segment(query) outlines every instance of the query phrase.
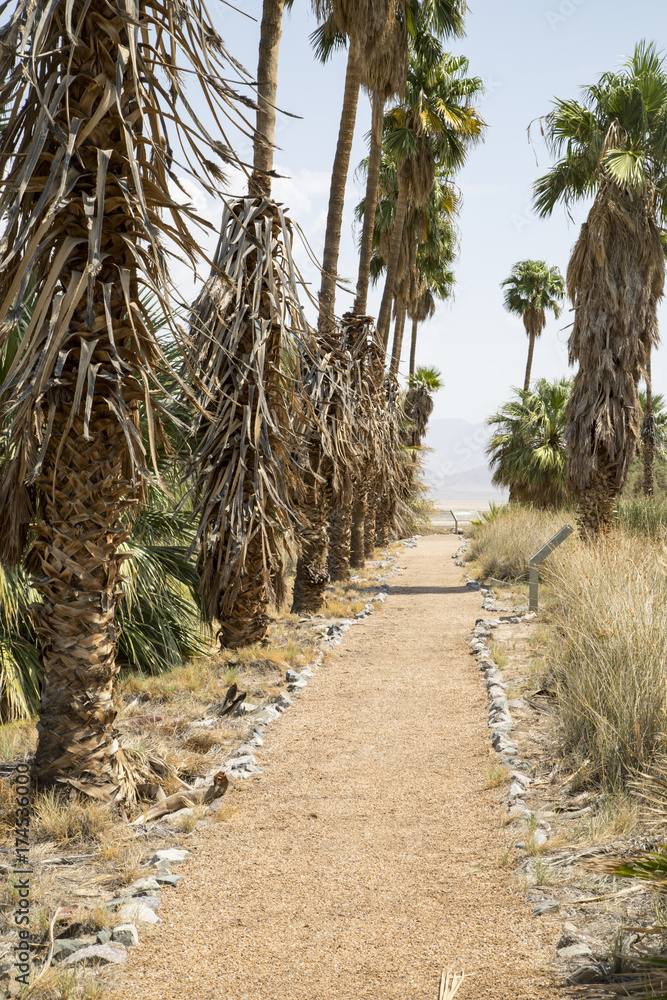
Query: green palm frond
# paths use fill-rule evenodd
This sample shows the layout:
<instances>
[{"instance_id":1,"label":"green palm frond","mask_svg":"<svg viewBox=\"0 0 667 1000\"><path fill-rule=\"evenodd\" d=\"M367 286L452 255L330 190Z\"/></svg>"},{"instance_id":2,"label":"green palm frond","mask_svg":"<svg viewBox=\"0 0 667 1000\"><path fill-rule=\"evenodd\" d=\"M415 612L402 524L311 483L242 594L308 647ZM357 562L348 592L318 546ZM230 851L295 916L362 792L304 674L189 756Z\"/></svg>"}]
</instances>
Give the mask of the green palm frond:
<instances>
[{"instance_id":1,"label":"green palm frond","mask_svg":"<svg viewBox=\"0 0 667 1000\"><path fill-rule=\"evenodd\" d=\"M564 378L550 383L547 379L539 379L532 390L515 390L515 398L510 400L488 419L487 423L495 429L487 449L490 465L494 472L493 480L496 484L511 487L516 500L533 503L537 506L548 506L562 504L566 498L565 484L566 468L565 431L567 423L566 408L572 382Z\"/></svg>"},{"instance_id":2,"label":"green palm frond","mask_svg":"<svg viewBox=\"0 0 667 1000\"><path fill-rule=\"evenodd\" d=\"M557 161L550 171L536 182L534 192L535 207L541 216L549 215L559 201L567 202L594 194L604 177L622 189L641 193L658 188L667 174L667 72L664 58L653 43L640 42L619 72L605 72L595 84L584 89L581 100L555 100L552 111L542 120L547 144Z\"/></svg>"}]
</instances>

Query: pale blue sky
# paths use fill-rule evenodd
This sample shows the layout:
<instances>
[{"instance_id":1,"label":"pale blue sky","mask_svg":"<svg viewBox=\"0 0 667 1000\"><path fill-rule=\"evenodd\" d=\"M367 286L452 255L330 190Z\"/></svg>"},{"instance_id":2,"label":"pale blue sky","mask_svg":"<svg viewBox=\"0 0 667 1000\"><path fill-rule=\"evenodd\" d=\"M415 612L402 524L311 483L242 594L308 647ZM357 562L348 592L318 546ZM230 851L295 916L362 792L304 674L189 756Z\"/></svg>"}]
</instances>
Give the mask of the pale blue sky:
<instances>
[{"instance_id":1,"label":"pale blue sky","mask_svg":"<svg viewBox=\"0 0 667 1000\"><path fill-rule=\"evenodd\" d=\"M504 312L499 284L518 259L542 258L564 270L586 210L583 206L573 212L573 221L559 208L547 222L535 218L530 211L531 184L550 164L536 125L533 146L527 141L527 124L549 111L552 97L577 97L580 86L593 82L601 72L616 67L639 39L648 38L667 50L667 7L663 0L641 0L633 5L616 0L470 0L466 37L449 42L451 51L469 56L471 74L483 77L488 92L480 107L489 127L485 144L473 150L462 173L461 254L456 267L458 285L454 302L440 305L434 318L421 328L417 363L437 365L443 371L446 387L437 397L434 416L481 420L507 398L510 385L522 384L527 342L522 323ZM307 0L296 0L293 12L285 17L277 104L302 119L281 118L278 126L276 167L289 178L275 183L274 196L287 204L315 251L321 253L326 217L329 184L341 107L345 60L343 53L324 68L313 60L307 37L316 25ZM216 20L232 54L255 73L259 25L226 6L218 7ZM567 373L567 311L558 322L550 321L536 348L533 373L552 377ZM339 271L343 277L356 280L357 255L353 235L353 209L362 192L350 171ZM366 153L365 140L370 118L368 98L362 95L352 161L353 169ZM654 375L655 391L667 390L667 346L655 352ZM297 246L296 255L315 294L319 285L317 272ZM244 0L242 9L259 19L261 0ZM340 292L336 308L342 313L352 300ZM667 307L660 312L667 339ZM371 309L377 311L378 293L371 297ZM407 367L407 344L402 367Z\"/></svg>"}]
</instances>

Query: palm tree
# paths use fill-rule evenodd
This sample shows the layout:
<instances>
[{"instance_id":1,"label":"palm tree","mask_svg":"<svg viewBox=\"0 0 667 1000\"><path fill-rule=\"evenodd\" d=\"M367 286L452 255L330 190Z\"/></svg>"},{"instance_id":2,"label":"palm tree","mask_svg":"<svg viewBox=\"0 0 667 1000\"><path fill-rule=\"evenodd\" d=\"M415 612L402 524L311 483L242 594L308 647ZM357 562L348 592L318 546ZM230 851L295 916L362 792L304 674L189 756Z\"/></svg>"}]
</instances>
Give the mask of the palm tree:
<instances>
[{"instance_id":1,"label":"palm tree","mask_svg":"<svg viewBox=\"0 0 667 1000\"><path fill-rule=\"evenodd\" d=\"M197 2L165 22L163 7L144 0L129 8L112 0L92 0L87 4L51 3L36 18L30 0L18 0L9 25L4 26L3 105L17 108L0 134L0 215L6 222L0 249L0 353L6 373L0 389L0 500L4 514L0 531L0 557L5 566L25 564L41 601L31 608L44 674L34 776L40 785L67 785L110 801L133 795L132 774L114 731L114 678L117 672L115 616L121 592L122 545L130 535L126 517L138 507L160 437L159 373L170 368L139 290L152 288L176 335L162 240L168 237L193 265L200 253L187 225L212 226L176 202L169 190L174 168L194 174L212 197L223 178L215 159L227 160L226 144L210 137L182 97L180 66L187 64L205 91L203 99L222 117L230 114L234 97L216 77L226 78L224 44ZM13 335L27 288L34 297L32 319L19 342ZM180 134L178 143L164 131L170 119ZM180 147L185 163L175 164L172 148Z\"/></svg>"},{"instance_id":2,"label":"palm tree","mask_svg":"<svg viewBox=\"0 0 667 1000\"><path fill-rule=\"evenodd\" d=\"M405 98L389 112L385 120L385 149L397 166L398 187L395 220L387 261L387 275L377 325L379 335L386 348L400 256L404 225L409 203L415 208L421 207L426 201L432 188L437 165L453 170L463 165L469 145L480 140L485 124L471 101L483 91L480 78L467 78L468 62L464 57L443 56L435 66L415 53L410 62Z\"/></svg>"},{"instance_id":3,"label":"palm tree","mask_svg":"<svg viewBox=\"0 0 667 1000\"><path fill-rule=\"evenodd\" d=\"M565 378L551 382L545 379L539 379L532 390L515 390L516 396L488 418L487 423L496 429L487 448L491 466L494 470L493 483L510 488L513 500L533 504L538 507L559 506L567 501L565 435L567 424L567 403L571 389L571 382Z\"/></svg>"},{"instance_id":4,"label":"palm tree","mask_svg":"<svg viewBox=\"0 0 667 1000\"><path fill-rule=\"evenodd\" d=\"M642 483L644 495L650 497L654 492L654 464L656 447L662 453L667 443L667 411L663 394L654 394L650 391L651 375L649 362L646 375L646 391L639 391L639 397L640 405L643 415L640 434L642 443L641 450L643 465L643 479Z\"/></svg>"},{"instance_id":5,"label":"palm tree","mask_svg":"<svg viewBox=\"0 0 667 1000\"><path fill-rule=\"evenodd\" d=\"M409 441L411 447L418 448L425 436L428 422L434 407L433 394L444 387L441 372L434 368L429 368L422 366L408 378L408 389L405 399L405 411L411 426Z\"/></svg>"},{"instance_id":6,"label":"palm tree","mask_svg":"<svg viewBox=\"0 0 667 1000\"><path fill-rule=\"evenodd\" d=\"M546 324L546 310L552 311L555 318L559 318L564 289L564 280L558 267L550 267L542 260L524 260L515 264L509 277L500 284L505 288L504 305L509 312L522 317L529 341L529 346L524 383L524 391L529 389L535 341L540 335Z\"/></svg>"},{"instance_id":7,"label":"palm tree","mask_svg":"<svg viewBox=\"0 0 667 1000\"><path fill-rule=\"evenodd\" d=\"M584 90L581 102L558 100L543 124L552 152L561 159L535 184L535 204L540 215L549 216L556 204L595 194L595 200L575 246L568 270L567 285L575 316L569 343L570 361L579 363L568 408L568 482L579 502L582 533L593 538L611 525L615 500L625 481L640 433L640 413L637 388L639 379L648 369L650 351L657 341L657 303L663 293L665 264L659 229L667 202L667 69L653 44L640 43L619 73L604 73L596 84Z\"/></svg>"},{"instance_id":8,"label":"palm tree","mask_svg":"<svg viewBox=\"0 0 667 1000\"><path fill-rule=\"evenodd\" d=\"M409 208L405 222L396 280L396 314L404 305L405 311L400 320L404 324L406 312L412 320L411 373L413 375L418 324L432 315L435 309L434 297L445 299L451 294L455 279L450 267L456 256L458 235L454 219L459 203L459 196L447 172L438 170L426 203L419 209ZM370 274L374 285L385 271L394 226L398 193L396 164L385 154L382 159L380 175L379 196L376 206ZM396 375L400 359L402 340L402 331L398 323L392 351L391 371ZM355 212L357 219L366 220L366 202L364 198L357 206ZM366 169L368 161L364 159L358 169L360 173Z\"/></svg>"},{"instance_id":9,"label":"palm tree","mask_svg":"<svg viewBox=\"0 0 667 1000\"><path fill-rule=\"evenodd\" d=\"M397 0L313 0L313 7L319 18L331 19L331 25L335 32L347 36L349 43L344 95L336 151L332 170L327 221L322 263L322 276L319 297L319 315L318 328L321 335L332 336L335 330L335 300L342 219L350 156L355 127L359 93L363 81L364 63L386 47L392 53L397 13Z\"/></svg>"},{"instance_id":10,"label":"palm tree","mask_svg":"<svg viewBox=\"0 0 667 1000\"><path fill-rule=\"evenodd\" d=\"M249 185L250 195L271 197L271 178L273 171L279 53L282 30L283 10L292 8L293 0L263 0L257 79L257 117L256 128L253 138L253 169Z\"/></svg>"},{"instance_id":11,"label":"palm tree","mask_svg":"<svg viewBox=\"0 0 667 1000\"><path fill-rule=\"evenodd\" d=\"M456 257L458 241L458 235L454 216L458 209L460 199L447 175L438 174L422 214L422 241L417 247L415 263L417 292L411 299L408 309L412 324L409 376L415 376L416 349L419 324L435 315L435 299L443 301L452 295L455 282L455 277L451 267ZM396 366L400 362L400 354Z\"/></svg>"},{"instance_id":12,"label":"palm tree","mask_svg":"<svg viewBox=\"0 0 667 1000\"><path fill-rule=\"evenodd\" d=\"M283 0L265 0L259 45L257 131L248 197L234 202L223 213L220 238L211 275L192 309L193 367L202 382L201 405L213 399L213 406L195 422L201 439L192 463L198 498L201 585L207 616L219 622L218 639L224 647L239 647L264 640L270 620L266 610L271 601L280 606L285 597L285 541L297 526L305 530L305 515L298 511L302 480L309 475L296 421L299 366L308 355L309 329L298 297L297 274L291 255L291 227L282 210L271 198L276 110L276 86Z\"/></svg>"},{"instance_id":13,"label":"palm tree","mask_svg":"<svg viewBox=\"0 0 667 1000\"><path fill-rule=\"evenodd\" d=\"M353 312L360 317L366 314L372 252L375 212L380 184L384 111L387 100L395 96L402 96L407 76L408 37L411 38L413 48L422 53L423 57L435 63L443 55L438 41L442 37L464 34L465 0L431 0L425 3L413 0L406 6L408 32L404 30L403 18L397 17L394 29L393 45L385 52L379 53L379 58L371 62L366 83L372 95L372 119L369 156L367 163L367 179L364 203L367 208L360 241L359 266L356 295Z\"/></svg>"}]
</instances>

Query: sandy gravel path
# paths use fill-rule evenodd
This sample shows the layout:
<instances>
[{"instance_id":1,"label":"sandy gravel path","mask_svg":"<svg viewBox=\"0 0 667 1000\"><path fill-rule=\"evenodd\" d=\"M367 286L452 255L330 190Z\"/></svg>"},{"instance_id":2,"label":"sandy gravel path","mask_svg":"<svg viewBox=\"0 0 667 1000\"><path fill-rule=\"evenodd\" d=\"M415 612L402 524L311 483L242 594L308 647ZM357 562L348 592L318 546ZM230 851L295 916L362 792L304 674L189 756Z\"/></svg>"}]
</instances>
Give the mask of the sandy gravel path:
<instances>
[{"instance_id":1,"label":"sandy gravel path","mask_svg":"<svg viewBox=\"0 0 667 1000\"><path fill-rule=\"evenodd\" d=\"M230 823L207 826L196 838L199 847L178 871L186 876L177 891L166 891L160 913L164 921L131 952L114 1000L336 1000L435 1000L442 966L465 967L469 977L458 996L462 1000L547 1000L556 996L545 947L516 877L496 864L509 833L498 825L497 792L485 790L485 773L491 761L485 722L483 689L463 639L480 613L480 596L461 587L461 573L450 557L459 541L452 535L425 537L399 560L407 571L392 579L392 593L380 612L352 630L288 712L268 729L257 760L264 772L241 784L230 801L239 808Z\"/></svg>"}]
</instances>

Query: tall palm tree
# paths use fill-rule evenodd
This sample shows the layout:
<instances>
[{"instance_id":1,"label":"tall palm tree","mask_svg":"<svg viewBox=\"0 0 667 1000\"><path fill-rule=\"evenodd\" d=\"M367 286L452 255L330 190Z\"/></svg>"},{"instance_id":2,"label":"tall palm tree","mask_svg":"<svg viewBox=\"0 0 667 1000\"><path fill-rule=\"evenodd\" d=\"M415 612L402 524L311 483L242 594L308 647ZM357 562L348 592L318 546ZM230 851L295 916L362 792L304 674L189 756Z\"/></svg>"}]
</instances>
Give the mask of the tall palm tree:
<instances>
[{"instance_id":1,"label":"tall palm tree","mask_svg":"<svg viewBox=\"0 0 667 1000\"><path fill-rule=\"evenodd\" d=\"M234 98L217 77L225 78L225 47L198 1L181 9L179 18L165 19L163 7L152 0L53 2L36 15L30 0L17 0L10 24L3 26L2 104L16 109L0 134L0 215L6 222L0 249L0 349L5 373L0 389L0 501L4 515L0 529L0 557L6 566L25 563L41 601L32 610L44 674L34 774L40 785L68 785L108 801L133 795L132 774L115 734L114 679L117 672L115 615L121 592L122 545L130 534L126 515L137 508L161 434L158 374L170 367L139 290L152 288L176 335L162 239L173 239L181 255L194 263L200 255L189 223L212 227L176 202L169 189L176 171L194 173L212 197L224 177L214 158L227 160L226 142L211 138L182 96L181 63L191 66L221 127ZM35 296L31 321L19 340L13 335L27 289ZM176 163L172 150L178 145L186 162ZM164 130L171 119L181 142Z\"/></svg>"},{"instance_id":2,"label":"tall palm tree","mask_svg":"<svg viewBox=\"0 0 667 1000\"><path fill-rule=\"evenodd\" d=\"M257 75L257 115L256 128L253 138L253 169L249 185L250 195L271 197L271 177L273 170L279 54L284 10L292 8L293 0L263 0L263 4Z\"/></svg>"},{"instance_id":3,"label":"tall palm tree","mask_svg":"<svg viewBox=\"0 0 667 1000\"><path fill-rule=\"evenodd\" d=\"M342 219L350 156L356 122L359 93L363 78L364 65L373 54L387 47L392 51L397 11L397 0L312 0L317 17L331 19L333 28L349 40L344 95L336 150L332 172L322 265L322 276L319 297L319 315L318 328L321 335L333 336L335 328L335 300Z\"/></svg>"},{"instance_id":4,"label":"tall palm tree","mask_svg":"<svg viewBox=\"0 0 667 1000\"><path fill-rule=\"evenodd\" d=\"M426 434L428 421L434 409L433 394L444 387L441 372L434 368L429 368L422 366L408 378L408 390L405 397L405 406L406 414L411 426L409 441L411 448L418 448Z\"/></svg>"},{"instance_id":5,"label":"tall palm tree","mask_svg":"<svg viewBox=\"0 0 667 1000\"><path fill-rule=\"evenodd\" d=\"M567 424L567 403L571 389L571 380L562 379L551 382L545 379L538 379L533 389L515 390L516 396L488 418L487 423L495 429L487 448L495 484L510 487L513 500L534 504L539 507L558 506L567 501L565 435Z\"/></svg>"},{"instance_id":6,"label":"tall palm tree","mask_svg":"<svg viewBox=\"0 0 667 1000\"><path fill-rule=\"evenodd\" d=\"M408 38L414 49L434 63L443 56L439 42L442 37L464 34L465 0L429 0L422 2L412 0L407 6L405 18L397 17L394 31L393 46L371 63L366 84L372 95L372 121L364 203L367 207L360 242L358 279L353 313L358 316L366 314L372 252L375 211L380 184L384 111L387 100L395 96L402 96L407 76ZM408 30L403 30L404 21Z\"/></svg>"},{"instance_id":7,"label":"tall palm tree","mask_svg":"<svg viewBox=\"0 0 667 1000\"><path fill-rule=\"evenodd\" d=\"M201 439L192 463L198 496L201 585L208 618L219 621L218 639L224 647L242 646L264 640L270 620L266 610L271 600L280 606L285 596L285 541L297 525L305 530L304 515L298 511L307 464L294 418L299 377L298 358L306 359L310 332L298 298L297 275L291 253L291 226L283 211L271 198L276 112L277 70L284 0L265 0L259 45L257 126L248 196L224 208L219 242L211 274L192 309L193 366L203 386L200 398L202 408L210 398L212 405L196 422Z\"/></svg>"},{"instance_id":8,"label":"tall palm tree","mask_svg":"<svg viewBox=\"0 0 667 1000\"><path fill-rule=\"evenodd\" d=\"M458 235L454 218L459 206L459 196L447 171L438 170L426 203L419 209L409 208L405 223L396 281L396 300L405 300L406 311L412 320L411 369L410 374L414 374L414 360L418 324L432 315L435 308L434 297L443 300L451 294L455 279L450 267L456 256ZM395 222L398 191L396 164L385 154L382 158L378 200L376 206L373 234L373 252L370 268L371 279L375 285L385 271ZM402 335L394 336L391 370L396 375L400 358ZM356 207L356 218L366 220L366 203L364 198ZM359 171L366 170L366 160L360 164Z\"/></svg>"},{"instance_id":9,"label":"tall palm tree","mask_svg":"<svg viewBox=\"0 0 667 1000\"><path fill-rule=\"evenodd\" d=\"M385 149L397 165L398 187L395 220L387 262L387 274L377 326L379 335L386 349L403 235L403 230L409 203L417 209L424 204L432 188L437 165L453 170L463 165L469 145L481 139L485 125L471 101L482 92L482 81L478 78L467 78L468 62L464 57L443 56L435 66L418 55L414 55L410 62L405 98L389 112L385 120Z\"/></svg>"},{"instance_id":10,"label":"tall palm tree","mask_svg":"<svg viewBox=\"0 0 667 1000\"><path fill-rule=\"evenodd\" d=\"M559 318L564 291L564 280L558 267L549 267L543 260L524 260L515 264L509 277L500 284L505 288L504 305L509 312L522 317L529 342L529 347L523 388L525 392L529 389L535 341L540 335L546 324L546 310L552 311L555 318Z\"/></svg>"},{"instance_id":11,"label":"tall palm tree","mask_svg":"<svg viewBox=\"0 0 667 1000\"><path fill-rule=\"evenodd\" d=\"M611 524L615 499L625 483L641 429L637 385L648 364L650 352L657 341L657 302L663 295L665 262L659 231L667 203L667 67L653 44L639 43L620 72L603 74L596 84L585 89L581 101L558 100L543 124L552 152L561 159L535 184L535 204L540 215L549 215L559 201L569 201L594 194L595 200L575 246L568 270L567 285L575 316L569 343L570 361L579 363L568 408L568 483L580 502L580 524L584 535L595 537Z\"/></svg>"}]
</instances>

